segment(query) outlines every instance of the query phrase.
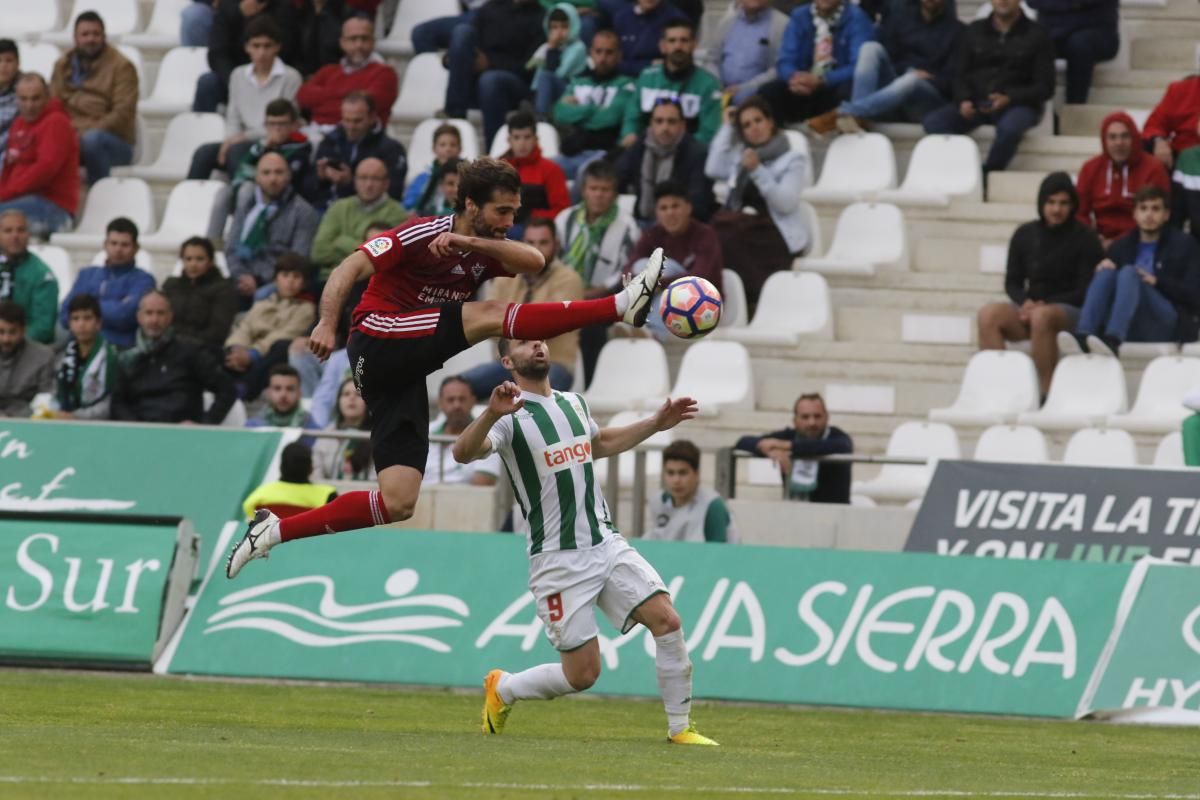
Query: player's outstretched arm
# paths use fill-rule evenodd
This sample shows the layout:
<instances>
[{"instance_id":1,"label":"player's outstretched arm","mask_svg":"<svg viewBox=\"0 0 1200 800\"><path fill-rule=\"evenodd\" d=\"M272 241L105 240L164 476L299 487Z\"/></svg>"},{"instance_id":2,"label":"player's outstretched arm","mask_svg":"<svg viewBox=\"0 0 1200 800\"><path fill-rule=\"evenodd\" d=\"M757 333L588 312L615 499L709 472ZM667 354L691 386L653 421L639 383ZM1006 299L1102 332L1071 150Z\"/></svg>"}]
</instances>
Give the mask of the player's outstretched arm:
<instances>
[{"instance_id":1,"label":"player's outstretched arm","mask_svg":"<svg viewBox=\"0 0 1200 800\"><path fill-rule=\"evenodd\" d=\"M465 464L488 456L492 450L492 443L488 436L489 431L503 416L513 413L523 407L524 399L520 397L521 391L512 381L506 381L493 390L486 409L480 416L471 422L459 436L452 447L452 455L458 463Z\"/></svg>"},{"instance_id":2,"label":"player's outstretched arm","mask_svg":"<svg viewBox=\"0 0 1200 800\"><path fill-rule=\"evenodd\" d=\"M356 250L339 264L332 273L323 291L320 306L320 319L310 336L309 349L323 362L335 348L337 322L348 295L354 284L371 276L375 270L369 259L362 251Z\"/></svg>"},{"instance_id":3,"label":"player's outstretched arm","mask_svg":"<svg viewBox=\"0 0 1200 800\"><path fill-rule=\"evenodd\" d=\"M683 421L693 419L697 412L697 402L689 397L673 399L668 398L654 415L627 426L602 428L592 442L593 458L598 459L618 454L634 447L657 432L671 429Z\"/></svg>"},{"instance_id":4,"label":"player's outstretched arm","mask_svg":"<svg viewBox=\"0 0 1200 800\"><path fill-rule=\"evenodd\" d=\"M466 250L498 260L505 269L514 274L541 272L545 266L544 256L533 246L519 241L462 235L451 232L445 232L436 237L429 246L429 251L439 258L451 255L457 250Z\"/></svg>"}]
</instances>

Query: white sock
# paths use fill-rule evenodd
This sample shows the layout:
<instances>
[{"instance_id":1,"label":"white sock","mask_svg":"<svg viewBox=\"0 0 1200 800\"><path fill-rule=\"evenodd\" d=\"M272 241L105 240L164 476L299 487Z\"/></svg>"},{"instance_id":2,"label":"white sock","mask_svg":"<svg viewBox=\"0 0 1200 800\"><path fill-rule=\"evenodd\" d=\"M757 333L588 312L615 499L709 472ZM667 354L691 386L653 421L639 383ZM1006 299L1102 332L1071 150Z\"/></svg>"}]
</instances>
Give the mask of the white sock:
<instances>
[{"instance_id":1,"label":"white sock","mask_svg":"<svg viewBox=\"0 0 1200 800\"><path fill-rule=\"evenodd\" d=\"M625 314L629 307L630 303L630 299L628 293L624 291L620 291L613 295L615 303L616 311L619 315Z\"/></svg>"},{"instance_id":2,"label":"white sock","mask_svg":"<svg viewBox=\"0 0 1200 800\"><path fill-rule=\"evenodd\" d=\"M668 719L669 733L672 736L686 729L690 723L690 712L692 696L692 666L687 651L683 630L679 630L656 638L656 672L658 685Z\"/></svg>"},{"instance_id":3,"label":"white sock","mask_svg":"<svg viewBox=\"0 0 1200 800\"><path fill-rule=\"evenodd\" d=\"M502 676L497 687L497 691L501 699L508 705L516 701L535 699L550 700L563 695L571 694L577 691L568 681L560 663L546 663L514 674L506 673Z\"/></svg>"},{"instance_id":4,"label":"white sock","mask_svg":"<svg viewBox=\"0 0 1200 800\"><path fill-rule=\"evenodd\" d=\"M266 533L268 549L280 544L281 540L280 527L278 521L269 527Z\"/></svg>"}]
</instances>

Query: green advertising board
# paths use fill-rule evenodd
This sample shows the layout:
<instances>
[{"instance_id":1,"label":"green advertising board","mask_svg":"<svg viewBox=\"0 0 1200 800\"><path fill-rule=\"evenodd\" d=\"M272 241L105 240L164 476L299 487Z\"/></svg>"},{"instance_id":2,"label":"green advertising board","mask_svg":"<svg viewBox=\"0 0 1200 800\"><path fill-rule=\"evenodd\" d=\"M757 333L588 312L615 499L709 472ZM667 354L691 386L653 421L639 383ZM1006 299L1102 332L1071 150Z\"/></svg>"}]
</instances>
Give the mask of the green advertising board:
<instances>
[{"instance_id":1,"label":"green advertising board","mask_svg":"<svg viewBox=\"0 0 1200 800\"><path fill-rule=\"evenodd\" d=\"M206 566L212 549L226 522L243 518L241 503L260 482L278 447L281 434L274 432L194 426L145 426L33 421L0 420L0 511L156 515L180 516L190 520L201 539L200 563Z\"/></svg>"},{"instance_id":2,"label":"green advertising board","mask_svg":"<svg viewBox=\"0 0 1200 800\"><path fill-rule=\"evenodd\" d=\"M682 618L695 671L695 693L707 698L1071 717L1111 629L1130 565L942 558L934 555L812 550L656 542L635 542L668 583ZM526 583L526 559L520 538L496 534L417 533L377 530L309 539L281 547L230 582L219 569L207 579L175 648L155 668L175 673L390 682L475 687L493 666L516 670L558 658L543 635ZM640 627L621 637L601 619L603 671L596 692L656 696L652 638Z\"/></svg>"}]
</instances>

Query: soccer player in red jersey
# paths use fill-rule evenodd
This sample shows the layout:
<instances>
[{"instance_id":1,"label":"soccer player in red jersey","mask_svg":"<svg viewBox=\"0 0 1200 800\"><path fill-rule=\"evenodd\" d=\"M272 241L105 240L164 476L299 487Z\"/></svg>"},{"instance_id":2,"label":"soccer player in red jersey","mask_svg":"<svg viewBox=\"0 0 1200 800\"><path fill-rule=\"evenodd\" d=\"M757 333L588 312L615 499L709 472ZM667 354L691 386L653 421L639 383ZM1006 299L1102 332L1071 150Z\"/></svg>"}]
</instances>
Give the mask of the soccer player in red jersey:
<instances>
[{"instance_id":1,"label":"soccer player in red jersey","mask_svg":"<svg viewBox=\"0 0 1200 800\"><path fill-rule=\"evenodd\" d=\"M428 451L428 401L425 378L455 354L484 339L496 337L527 340L547 339L584 326L622 321L644 326L662 270L662 250L653 253L645 270L618 294L593 300L544 303L467 302L482 282L492 277L541 271L545 265L543 255L530 245L505 238L520 204L520 178L513 167L499 160L483 158L461 165L456 213L450 216L416 218L361 245L332 272L321 297L321 318L310 337L310 349L323 361L334 348L336 321L354 283L370 278L368 286L354 312L348 351L354 381L368 407L372 423L371 438L379 489L346 493L320 508L281 520L267 510L258 510L227 560L227 576L233 578L249 560L264 556L276 544L306 537L364 528L410 518L417 502Z\"/></svg>"}]
</instances>

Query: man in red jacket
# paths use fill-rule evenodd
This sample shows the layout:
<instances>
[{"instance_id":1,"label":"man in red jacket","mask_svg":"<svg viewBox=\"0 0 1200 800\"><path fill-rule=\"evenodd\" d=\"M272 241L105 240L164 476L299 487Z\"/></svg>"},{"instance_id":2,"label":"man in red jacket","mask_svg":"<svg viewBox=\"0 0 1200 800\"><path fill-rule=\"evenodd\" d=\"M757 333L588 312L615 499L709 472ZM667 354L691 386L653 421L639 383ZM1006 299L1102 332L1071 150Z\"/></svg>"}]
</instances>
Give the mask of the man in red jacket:
<instances>
[{"instance_id":1,"label":"man in red jacket","mask_svg":"<svg viewBox=\"0 0 1200 800\"><path fill-rule=\"evenodd\" d=\"M531 218L543 218L553 221L558 213L570 205L570 197L564 173L555 162L543 156L538 142L536 121L532 114L518 110L507 117L509 150L501 157L516 168L521 180L521 206L516 218L514 227L509 232L509 238L519 239L523 236L524 224Z\"/></svg>"},{"instance_id":2,"label":"man in red jacket","mask_svg":"<svg viewBox=\"0 0 1200 800\"><path fill-rule=\"evenodd\" d=\"M18 80L16 94L19 115L10 128L4 167L0 175L0 212L14 208L25 213L31 234L42 237L68 226L78 206L80 189L79 168L79 140L69 118L57 100L51 99L46 81L37 73L27 73Z\"/></svg>"},{"instance_id":3,"label":"man in red jacket","mask_svg":"<svg viewBox=\"0 0 1200 800\"><path fill-rule=\"evenodd\" d=\"M361 17L351 17L344 22L339 43L344 56L340 62L323 67L301 86L296 98L297 103L313 122L321 125L334 126L340 121L342 100L352 91L362 91L371 95L385 126L398 94L398 79L395 70L374 52L375 44L374 27L371 20Z\"/></svg>"},{"instance_id":4,"label":"man in red jacket","mask_svg":"<svg viewBox=\"0 0 1200 800\"><path fill-rule=\"evenodd\" d=\"M1200 75L1194 75L1169 84L1164 96L1147 120L1143 136L1146 145L1153 148L1154 154L1169 171L1174 164L1175 157L1184 150L1200 144Z\"/></svg>"},{"instance_id":5,"label":"man in red jacket","mask_svg":"<svg viewBox=\"0 0 1200 800\"><path fill-rule=\"evenodd\" d=\"M1115 240L1128 233L1135 227L1133 213L1135 193L1144 185L1153 184L1166 191L1170 191L1170 179L1162 163L1145 152L1140 144L1141 135L1133 119L1125 112L1115 112L1104 118L1101 128L1102 153L1088 160L1081 169L1077 181L1079 200L1078 219L1097 230L1105 249Z\"/></svg>"}]
</instances>

